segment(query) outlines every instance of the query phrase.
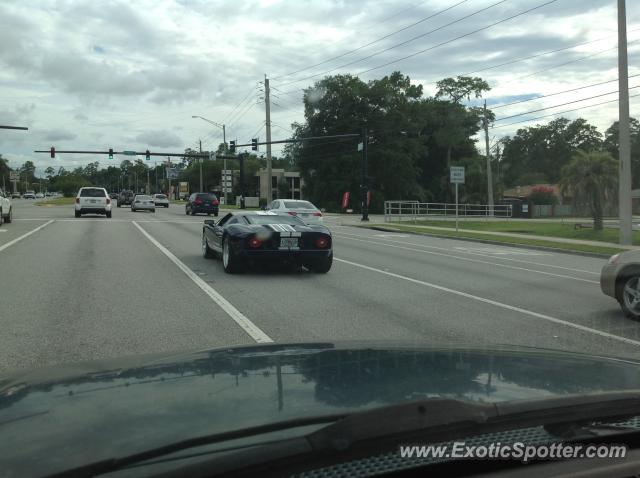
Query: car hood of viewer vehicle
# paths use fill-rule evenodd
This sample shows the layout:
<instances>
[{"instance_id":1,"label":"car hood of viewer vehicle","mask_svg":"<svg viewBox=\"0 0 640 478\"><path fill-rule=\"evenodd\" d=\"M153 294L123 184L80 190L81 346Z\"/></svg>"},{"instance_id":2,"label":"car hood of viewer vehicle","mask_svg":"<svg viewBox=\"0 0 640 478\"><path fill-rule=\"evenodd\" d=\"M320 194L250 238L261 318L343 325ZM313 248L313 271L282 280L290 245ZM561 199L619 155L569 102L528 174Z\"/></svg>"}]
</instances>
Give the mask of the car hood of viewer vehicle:
<instances>
[{"instance_id":1,"label":"car hood of viewer vehicle","mask_svg":"<svg viewBox=\"0 0 640 478\"><path fill-rule=\"evenodd\" d=\"M468 347L432 347L392 343L339 343L275 344L215 349L190 353L144 356L97 362L86 362L17 373L0 377L0 440L8 446L0 447L0 462L4 470L16 476L51 473L116 456L123 456L189 438L295 418L355 411L430 397L442 397L492 402L640 388L640 364L634 362L541 349L513 347L480 348Z\"/></svg>"}]
</instances>

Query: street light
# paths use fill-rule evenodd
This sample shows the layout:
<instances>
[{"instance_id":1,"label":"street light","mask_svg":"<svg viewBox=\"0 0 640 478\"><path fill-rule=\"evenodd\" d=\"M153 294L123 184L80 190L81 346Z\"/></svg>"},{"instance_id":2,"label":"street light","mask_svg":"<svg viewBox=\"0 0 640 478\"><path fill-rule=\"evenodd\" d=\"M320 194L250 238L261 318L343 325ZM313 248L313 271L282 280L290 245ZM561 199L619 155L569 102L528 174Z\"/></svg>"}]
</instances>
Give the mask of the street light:
<instances>
[{"instance_id":1,"label":"street light","mask_svg":"<svg viewBox=\"0 0 640 478\"><path fill-rule=\"evenodd\" d=\"M192 118L198 118L207 122L217 127L222 129L223 133L223 140L225 157L223 159L223 170L225 171L227 170L226 157L226 151L227 147L226 142L226 128L225 124L220 124L218 123L198 115L193 115ZM227 201L226 188L226 181L222 181L223 194L225 201L225 205L229 203ZM226 174L221 175L226 179Z\"/></svg>"}]
</instances>

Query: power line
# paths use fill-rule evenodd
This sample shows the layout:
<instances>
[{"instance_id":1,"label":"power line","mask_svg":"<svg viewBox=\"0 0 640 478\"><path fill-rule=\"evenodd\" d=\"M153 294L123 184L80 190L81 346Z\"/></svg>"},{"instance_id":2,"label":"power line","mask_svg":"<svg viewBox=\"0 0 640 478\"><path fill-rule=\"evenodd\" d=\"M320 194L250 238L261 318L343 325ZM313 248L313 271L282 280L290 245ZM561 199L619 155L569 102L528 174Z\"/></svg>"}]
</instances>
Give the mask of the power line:
<instances>
[{"instance_id":1,"label":"power line","mask_svg":"<svg viewBox=\"0 0 640 478\"><path fill-rule=\"evenodd\" d=\"M230 126L230 128L236 125L240 119L246 115L252 108L256 106L256 103L250 102L247 107L234 121Z\"/></svg>"},{"instance_id":2,"label":"power line","mask_svg":"<svg viewBox=\"0 0 640 478\"><path fill-rule=\"evenodd\" d=\"M261 125L259 127L251 136L251 138L257 138L261 130L266 127L264 120Z\"/></svg>"},{"instance_id":3,"label":"power line","mask_svg":"<svg viewBox=\"0 0 640 478\"><path fill-rule=\"evenodd\" d=\"M251 94L254 90L255 89L251 88L248 93L233 109L224 119L223 122L227 123L227 121L240 106Z\"/></svg>"},{"instance_id":4,"label":"power line","mask_svg":"<svg viewBox=\"0 0 640 478\"><path fill-rule=\"evenodd\" d=\"M433 46L405 56L397 59L356 73L356 77L363 74L411 58L423 53L430 51L458 40L488 29L515 18L526 14L555 2L559 0L551 0L519 13L493 23L484 27L480 28Z\"/></svg>"},{"instance_id":5,"label":"power line","mask_svg":"<svg viewBox=\"0 0 640 478\"><path fill-rule=\"evenodd\" d=\"M601 54L610 51L617 50L618 46L614 47L603 50L572 60L545 68L529 74L518 77L503 83L504 84L509 84L522 79L537 75L537 74L549 71L558 68L590 58ZM635 40L627 43L630 44L637 42L639 40Z\"/></svg>"},{"instance_id":6,"label":"power line","mask_svg":"<svg viewBox=\"0 0 640 478\"><path fill-rule=\"evenodd\" d=\"M427 32L381 50L364 57L352 61L325 71L308 76L300 79L287 82L280 84L282 86L308 80L347 67L378 55L385 52L407 44L416 40L424 37L476 15L505 2L509 0L500 0L495 3L471 13ZM551 0L547 3L552 3L558 0Z\"/></svg>"},{"instance_id":7,"label":"power line","mask_svg":"<svg viewBox=\"0 0 640 478\"><path fill-rule=\"evenodd\" d=\"M271 124L271 125L276 127L282 130L289 132L293 134L294 132L294 131L288 128L282 126L272 121Z\"/></svg>"},{"instance_id":8,"label":"power line","mask_svg":"<svg viewBox=\"0 0 640 478\"><path fill-rule=\"evenodd\" d=\"M327 59L315 64L299 69L295 71L272 78L274 81L288 76L296 75L298 73L317 67L361 50L365 48L417 25L435 17L462 4L467 2L469 0L462 0L455 4L419 20L415 22L376 39L370 42L348 51L344 53Z\"/></svg>"},{"instance_id":9,"label":"power line","mask_svg":"<svg viewBox=\"0 0 640 478\"><path fill-rule=\"evenodd\" d=\"M501 121L512 118L542 111L550 109L561 106L577 103L583 101L608 95L618 93L617 89L616 91L595 95L585 98L564 103L547 107L529 111L500 118L494 121ZM629 90L640 88L640 85L629 88Z\"/></svg>"},{"instance_id":10,"label":"power line","mask_svg":"<svg viewBox=\"0 0 640 478\"><path fill-rule=\"evenodd\" d=\"M618 102L618 99L614 99L585 106L568 110L563 111L541 116L534 118L516 121L511 123L495 126L492 127L492 129L500 128L522 123L535 121L541 119L560 115L580 110L587 109L606 104ZM630 95L629 98L638 97L640 94L636 94L634 95Z\"/></svg>"},{"instance_id":11,"label":"power line","mask_svg":"<svg viewBox=\"0 0 640 478\"><path fill-rule=\"evenodd\" d=\"M495 106L490 105L490 109L493 110L514 105L535 100L549 97L567 93L602 85L618 81L617 77L616 79L601 82L583 86L544 95L542 95L531 98L515 101L510 103L502 104ZM640 74L636 74L634 75L630 75L628 78L638 77Z\"/></svg>"},{"instance_id":12,"label":"power line","mask_svg":"<svg viewBox=\"0 0 640 478\"><path fill-rule=\"evenodd\" d=\"M548 51L517 59L495 65L490 66L486 67L476 70L464 73L458 76L466 76L484 71L501 67L535 58L542 56L559 52L572 49L581 46L605 40L613 37L617 37L617 35L610 35L612 36L604 37L598 39L576 44L570 46ZM637 29L629 30L629 33L634 32L640 30L640 28L635 28Z\"/></svg>"}]
</instances>

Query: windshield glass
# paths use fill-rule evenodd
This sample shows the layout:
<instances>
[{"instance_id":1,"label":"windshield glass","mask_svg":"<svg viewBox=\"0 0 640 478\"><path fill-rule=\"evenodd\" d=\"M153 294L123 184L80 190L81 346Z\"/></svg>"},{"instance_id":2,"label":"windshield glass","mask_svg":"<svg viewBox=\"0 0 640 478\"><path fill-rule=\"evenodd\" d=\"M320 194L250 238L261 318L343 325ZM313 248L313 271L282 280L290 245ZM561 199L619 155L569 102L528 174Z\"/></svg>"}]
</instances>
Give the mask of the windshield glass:
<instances>
[{"instance_id":1,"label":"windshield glass","mask_svg":"<svg viewBox=\"0 0 640 478\"><path fill-rule=\"evenodd\" d=\"M93 188L85 188L87 189L82 189L80 192L80 197L96 197L94 198L106 197L106 193L103 189Z\"/></svg>"},{"instance_id":2,"label":"windshield glass","mask_svg":"<svg viewBox=\"0 0 640 478\"><path fill-rule=\"evenodd\" d=\"M284 201L284 204L285 208L292 209L317 209L311 203L304 201Z\"/></svg>"},{"instance_id":3,"label":"windshield glass","mask_svg":"<svg viewBox=\"0 0 640 478\"><path fill-rule=\"evenodd\" d=\"M71 449L59 463L117 459L124 448L222 431L327 413L344 413L435 396L488 404L640 388L640 301L640 0L385 0L372 2L336 0L257 0L245 3L186 0L0 0L0 445L0 476L8 459L29 465ZM47 472L7 471L10 476L42 476L60 471Z\"/></svg>"}]
</instances>

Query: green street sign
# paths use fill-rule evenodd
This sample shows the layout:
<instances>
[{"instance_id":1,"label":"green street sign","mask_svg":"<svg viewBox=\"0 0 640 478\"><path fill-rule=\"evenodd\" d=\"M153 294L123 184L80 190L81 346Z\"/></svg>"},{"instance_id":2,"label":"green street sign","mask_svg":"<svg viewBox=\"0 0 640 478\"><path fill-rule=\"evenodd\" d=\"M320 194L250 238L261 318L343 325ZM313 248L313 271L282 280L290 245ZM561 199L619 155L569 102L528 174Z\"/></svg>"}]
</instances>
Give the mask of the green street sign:
<instances>
[{"instance_id":1,"label":"green street sign","mask_svg":"<svg viewBox=\"0 0 640 478\"><path fill-rule=\"evenodd\" d=\"M124 153L122 154L129 156L135 156L136 154L136 152L134 151L130 151L126 150L122 152Z\"/></svg>"}]
</instances>

